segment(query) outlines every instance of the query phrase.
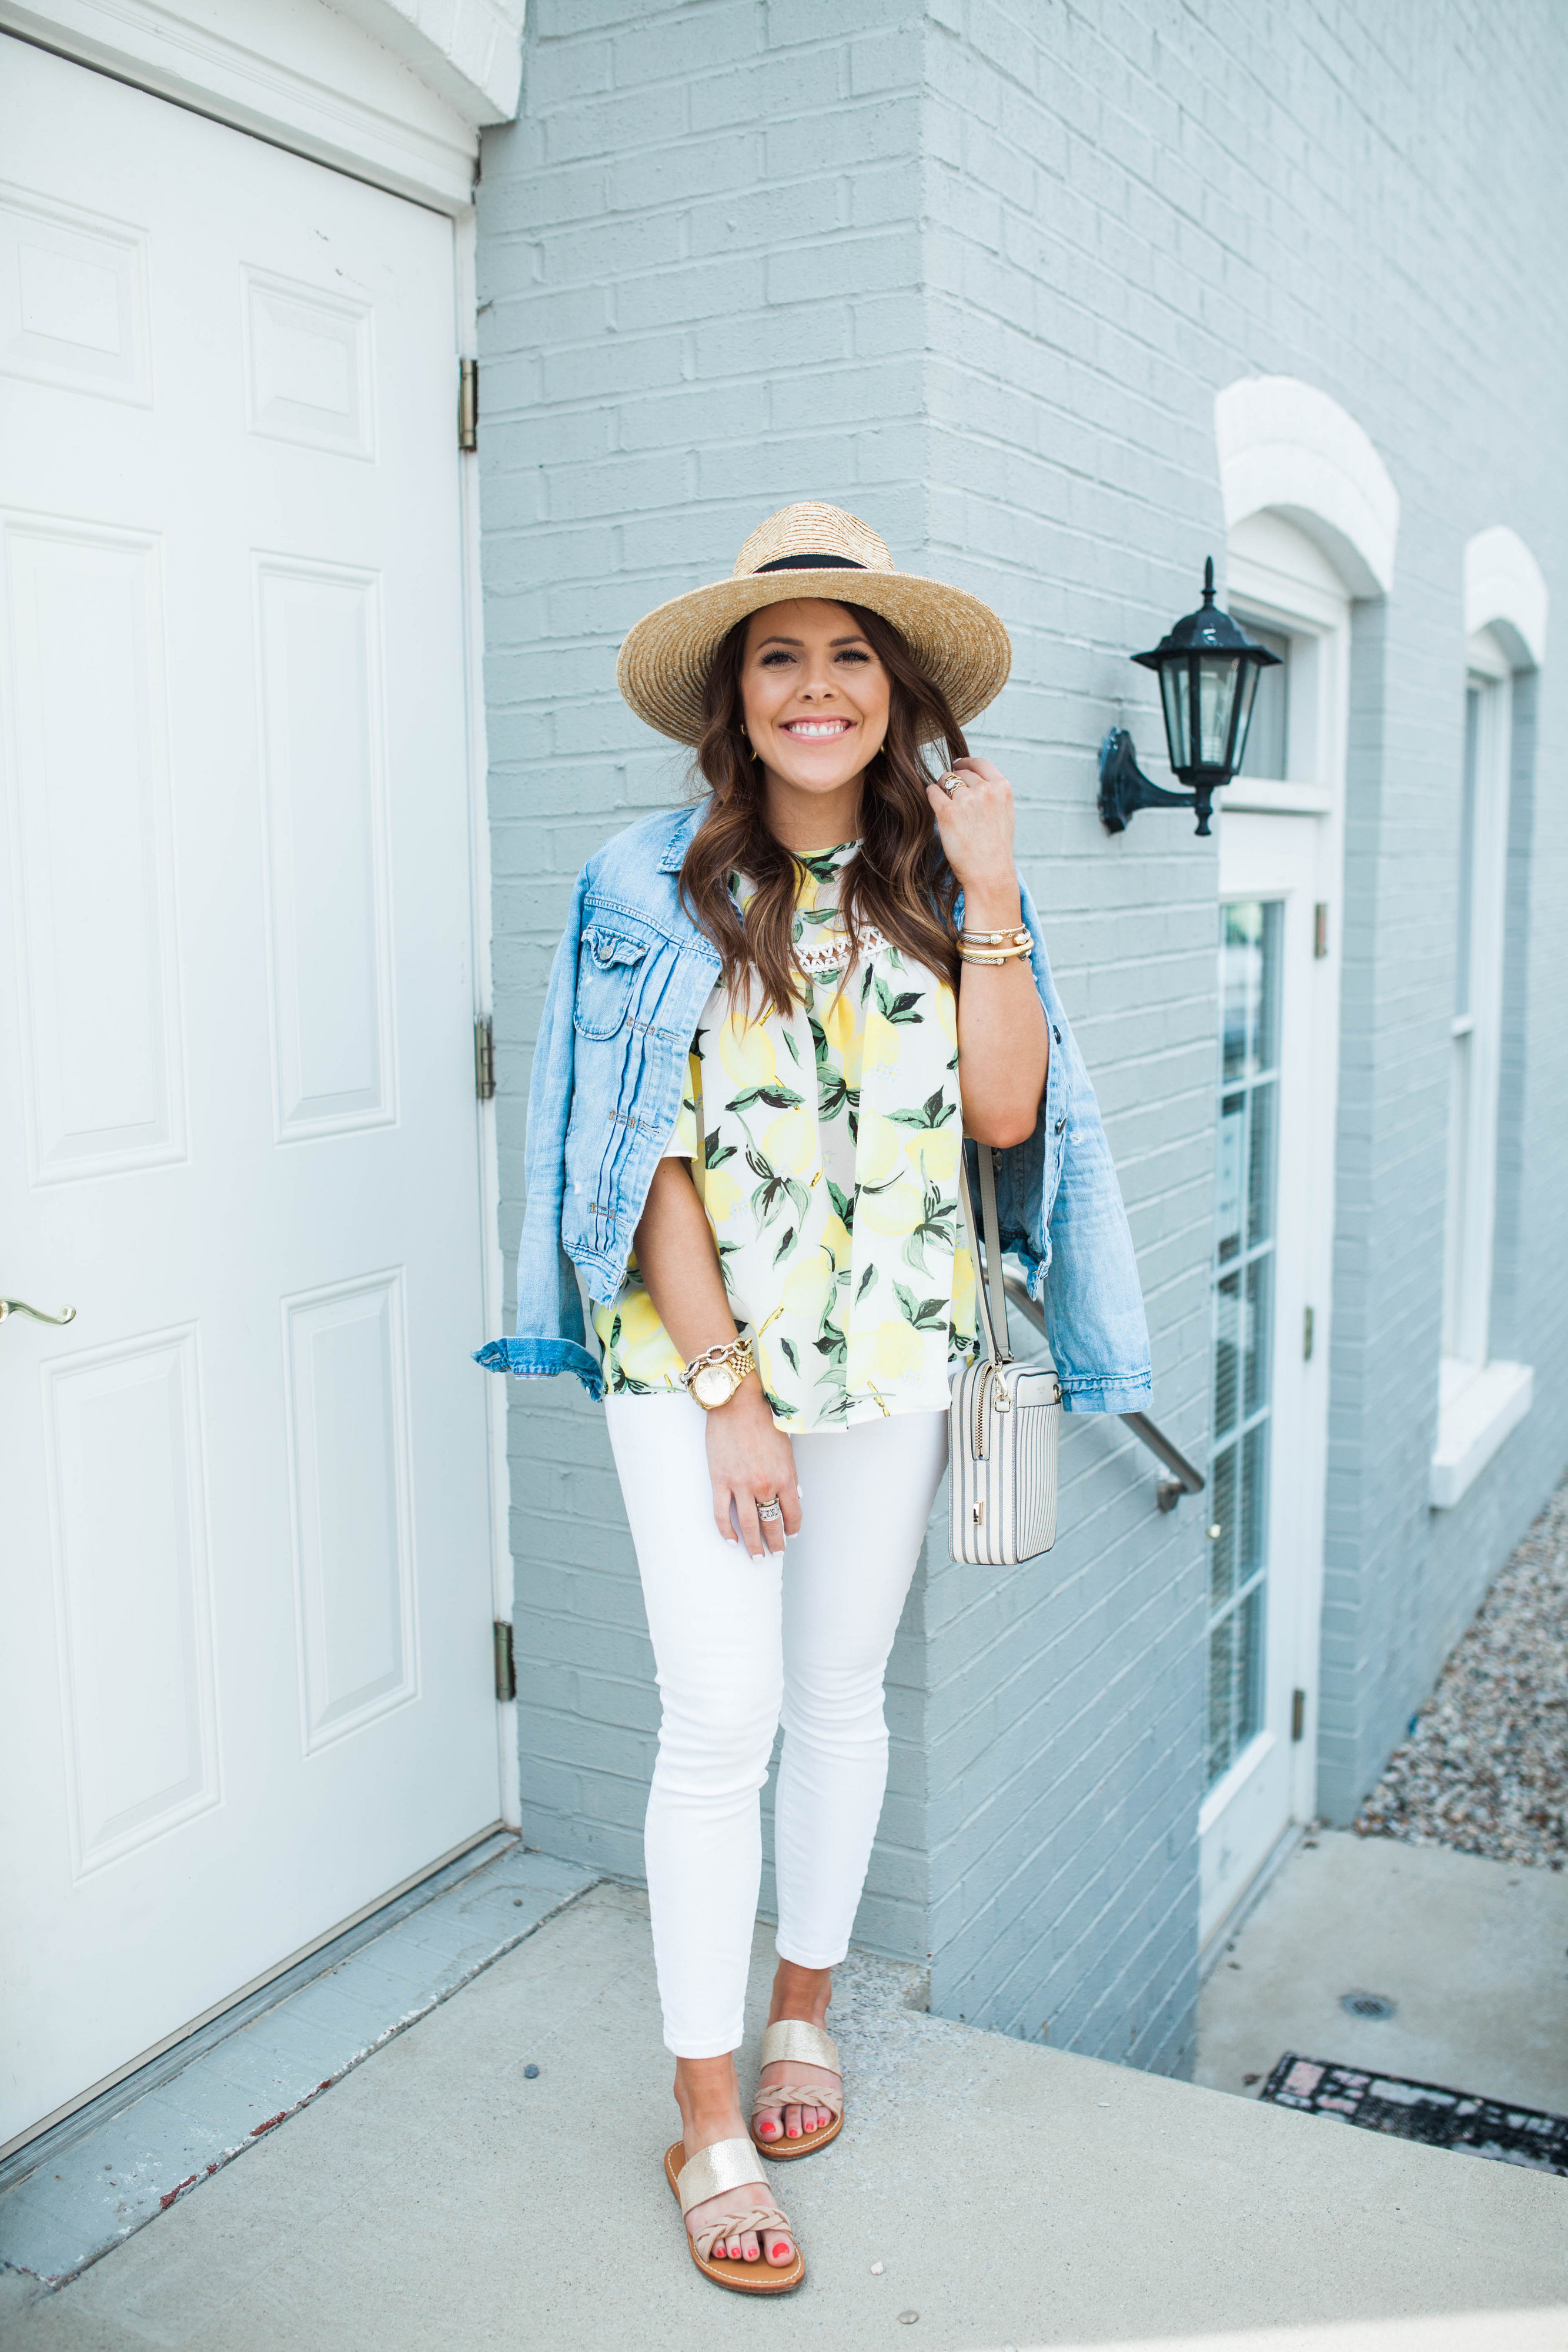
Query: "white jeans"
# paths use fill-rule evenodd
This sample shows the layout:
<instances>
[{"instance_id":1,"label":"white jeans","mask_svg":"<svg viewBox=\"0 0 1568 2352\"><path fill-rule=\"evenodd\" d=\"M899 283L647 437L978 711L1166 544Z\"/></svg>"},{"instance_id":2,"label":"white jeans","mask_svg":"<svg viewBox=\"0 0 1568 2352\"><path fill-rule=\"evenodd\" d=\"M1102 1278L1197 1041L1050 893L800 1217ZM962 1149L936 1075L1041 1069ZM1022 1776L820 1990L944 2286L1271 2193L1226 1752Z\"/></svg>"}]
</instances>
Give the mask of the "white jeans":
<instances>
[{"instance_id":1,"label":"white jeans","mask_svg":"<svg viewBox=\"0 0 1568 2352\"><path fill-rule=\"evenodd\" d=\"M779 1956L810 1969L830 1967L844 1958L884 1794L888 1748L882 1677L946 1457L946 1414L926 1412L794 1437L803 1527L783 1553L758 1562L716 1530L702 1409L684 1394L607 1399L609 1430L640 1568L664 1712L645 1824L646 1867L665 2043L679 2057L721 2056L739 2045L761 1864L759 1799L780 1714L786 1729L775 1801Z\"/></svg>"}]
</instances>

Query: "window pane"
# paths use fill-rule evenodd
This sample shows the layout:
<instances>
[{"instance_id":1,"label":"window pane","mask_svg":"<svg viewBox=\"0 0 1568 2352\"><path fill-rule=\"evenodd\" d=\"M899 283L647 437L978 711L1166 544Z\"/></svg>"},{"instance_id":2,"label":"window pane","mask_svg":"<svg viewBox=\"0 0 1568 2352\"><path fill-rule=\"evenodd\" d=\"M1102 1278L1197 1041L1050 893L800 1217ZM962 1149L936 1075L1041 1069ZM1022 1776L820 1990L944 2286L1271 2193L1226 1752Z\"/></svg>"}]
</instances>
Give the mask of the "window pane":
<instances>
[{"instance_id":1,"label":"window pane","mask_svg":"<svg viewBox=\"0 0 1568 2352\"><path fill-rule=\"evenodd\" d=\"M1222 1073L1226 1080L1241 1076L1250 1065L1256 1024L1263 910L1259 901L1238 903L1223 908L1220 984L1222 1024Z\"/></svg>"},{"instance_id":2,"label":"window pane","mask_svg":"<svg viewBox=\"0 0 1568 2352\"><path fill-rule=\"evenodd\" d=\"M1272 1237L1274 1208L1274 1135L1278 1094L1278 1082L1270 1079L1254 1087L1250 1098L1250 1135L1247 1157L1248 1220L1247 1244L1249 1249Z\"/></svg>"},{"instance_id":3,"label":"window pane","mask_svg":"<svg viewBox=\"0 0 1568 2352\"><path fill-rule=\"evenodd\" d=\"M1243 1412L1249 1418L1268 1402L1273 1261L1271 1251L1254 1260L1248 1268L1245 1323L1245 1374Z\"/></svg>"},{"instance_id":4,"label":"window pane","mask_svg":"<svg viewBox=\"0 0 1568 2352\"><path fill-rule=\"evenodd\" d=\"M1214 1452L1211 1458L1212 1523L1219 1529L1211 1545L1208 1644L1208 1759L1211 1780L1226 1769L1260 1725L1270 1440L1272 1293L1276 1202L1277 1046L1282 903L1252 899L1223 908L1220 937L1221 1022L1214 1284Z\"/></svg>"},{"instance_id":5,"label":"window pane","mask_svg":"<svg viewBox=\"0 0 1568 2352\"><path fill-rule=\"evenodd\" d=\"M1271 901L1262 904L1257 970L1259 1003L1253 1046L1255 1069L1272 1070L1277 1065L1279 1047L1279 1007L1281 968L1281 939L1283 913L1282 901Z\"/></svg>"},{"instance_id":6,"label":"window pane","mask_svg":"<svg viewBox=\"0 0 1568 2352\"><path fill-rule=\"evenodd\" d=\"M1211 1542L1210 1614L1218 1613L1229 1599L1235 1586L1234 1561L1236 1537L1236 1477L1238 1456L1234 1447L1227 1447L1216 1453L1210 1468L1214 1521L1221 1531Z\"/></svg>"},{"instance_id":7,"label":"window pane","mask_svg":"<svg viewBox=\"0 0 1568 2352\"><path fill-rule=\"evenodd\" d=\"M1242 1443L1239 1578L1243 1582L1265 1564L1268 1445L1269 1425L1265 1421L1249 1431Z\"/></svg>"},{"instance_id":8,"label":"window pane","mask_svg":"<svg viewBox=\"0 0 1568 2352\"><path fill-rule=\"evenodd\" d=\"M1288 707L1291 639L1287 636L1244 622L1249 636L1279 657L1281 667L1260 670L1240 773L1255 778L1281 781L1288 776Z\"/></svg>"},{"instance_id":9,"label":"window pane","mask_svg":"<svg viewBox=\"0 0 1568 2352\"><path fill-rule=\"evenodd\" d=\"M1246 1158L1247 1096L1239 1092L1223 1098L1217 1142L1216 1245L1218 1261L1222 1265L1239 1255L1243 1247L1244 1173Z\"/></svg>"},{"instance_id":10,"label":"window pane","mask_svg":"<svg viewBox=\"0 0 1568 2352\"><path fill-rule=\"evenodd\" d=\"M1238 1419L1239 1373L1242 1340L1241 1276L1239 1269L1220 1282L1217 1287L1214 1370L1214 1433L1217 1443L1233 1429Z\"/></svg>"}]
</instances>

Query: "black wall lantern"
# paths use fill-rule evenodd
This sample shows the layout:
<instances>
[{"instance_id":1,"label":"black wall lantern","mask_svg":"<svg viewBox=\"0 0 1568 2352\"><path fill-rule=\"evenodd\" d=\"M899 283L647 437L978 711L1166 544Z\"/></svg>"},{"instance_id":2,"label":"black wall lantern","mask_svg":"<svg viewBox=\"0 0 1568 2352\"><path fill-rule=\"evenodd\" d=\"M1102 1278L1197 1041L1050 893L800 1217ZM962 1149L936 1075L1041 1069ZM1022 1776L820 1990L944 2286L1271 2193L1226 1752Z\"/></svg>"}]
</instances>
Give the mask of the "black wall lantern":
<instances>
[{"instance_id":1,"label":"black wall lantern","mask_svg":"<svg viewBox=\"0 0 1568 2352\"><path fill-rule=\"evenodd\" d=\"M1234 777L1241 764L1260 670L1278 663L1279 656L1256 645L1214 601L1212 558L1206 560L1203 605L1174 625L1157 647L1131 657L1159 676L1170 767L1190 789L1177 794L1153 784L1138 768L1133 739L1125 729L1112 729L1101 746L1099 812L1108 832L1120 833L1140 807L1165 806L1195 809L1197 835L1208 835L1213 795Z\"/></svg>"}]
</instances>

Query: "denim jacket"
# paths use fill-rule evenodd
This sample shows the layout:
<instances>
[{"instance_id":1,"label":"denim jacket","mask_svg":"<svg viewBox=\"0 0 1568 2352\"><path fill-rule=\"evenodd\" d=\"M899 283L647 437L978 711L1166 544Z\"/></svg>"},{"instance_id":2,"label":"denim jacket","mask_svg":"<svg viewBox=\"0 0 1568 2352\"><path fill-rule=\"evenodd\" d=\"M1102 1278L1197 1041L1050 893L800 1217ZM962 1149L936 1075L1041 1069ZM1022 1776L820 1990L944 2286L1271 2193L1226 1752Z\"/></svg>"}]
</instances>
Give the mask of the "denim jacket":
<instances>
[{"instance_id":1,"label":"denim jacket","mask_svg":"<svg viewBox=\"0 0 1568 2352\"><path fill-rule=\"evenodd\" d=\"M692 1036L718 974L718 955L679 902L678 873L703 806L646 817L610 840L589 861L577 881L570 919L555 959L536 1047L524 1163L528 1199L517 1258L517 1334L476 1351L481 1365L530 1378L573 1371L596 1399L605 1392L598 1360L587 1345L578 1276L594 1301L608 1304L619 1291L655 1169L675 1128ZM1023 914L1035 943L1034 973L1051 1034L1048 1085L1033 1136L1001 1153L998 1189L1002 1246L1023 1261L1031 1296L1043 1303L1067 1411L1114 1413L1139 1408L1150 1399L1149 1341L1131 1235L1095 1098L1050 974L1038 914L1020 878Z\"/></svg>"}]
</instances>

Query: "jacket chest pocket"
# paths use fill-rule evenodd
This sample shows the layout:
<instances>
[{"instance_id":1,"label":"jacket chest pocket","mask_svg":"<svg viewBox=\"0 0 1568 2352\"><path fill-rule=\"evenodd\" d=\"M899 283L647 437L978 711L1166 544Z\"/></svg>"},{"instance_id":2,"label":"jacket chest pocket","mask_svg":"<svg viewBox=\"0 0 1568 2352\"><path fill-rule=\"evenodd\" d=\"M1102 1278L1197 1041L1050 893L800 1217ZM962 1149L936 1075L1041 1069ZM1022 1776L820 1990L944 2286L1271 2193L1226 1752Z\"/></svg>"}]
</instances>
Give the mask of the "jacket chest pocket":
<instances>
[{"instance_id":1,"label":"jacket chest pocket","mask_svg":"<svg viewBox=\"0 0 1568 2352\"><path fill-rule=\"evenodd\" d=\"M573 1022L580 1035L591 1040L607 1040L617 1034L628 1018L634 984L647 950L647 942L601 919L583 932L580 942Z\"/></svg>"}]
</instances>

